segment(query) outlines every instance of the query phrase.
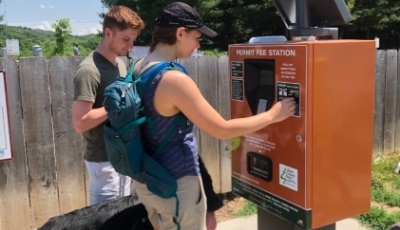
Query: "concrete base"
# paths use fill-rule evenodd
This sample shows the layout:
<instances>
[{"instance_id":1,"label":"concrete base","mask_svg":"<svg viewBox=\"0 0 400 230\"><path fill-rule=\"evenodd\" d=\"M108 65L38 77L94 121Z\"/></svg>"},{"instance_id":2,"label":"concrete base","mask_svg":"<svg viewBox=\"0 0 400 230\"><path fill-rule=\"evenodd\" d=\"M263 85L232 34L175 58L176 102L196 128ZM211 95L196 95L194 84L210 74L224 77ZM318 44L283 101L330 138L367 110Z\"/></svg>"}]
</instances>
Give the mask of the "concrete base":
<instances>
[{"instance_id":1,"label":"concrete base","mask_svg":"<svg viewBox=\"0 0 400 230\"><path fill-rule=\"evenodd\" d=\"M302 228L279 217L263 209L258 207L257 219L258 223L258 230L304 230L304 228ZM336 230L336 225L335 223L333 224L312 230Z\"/></svg>"}]
</instances>

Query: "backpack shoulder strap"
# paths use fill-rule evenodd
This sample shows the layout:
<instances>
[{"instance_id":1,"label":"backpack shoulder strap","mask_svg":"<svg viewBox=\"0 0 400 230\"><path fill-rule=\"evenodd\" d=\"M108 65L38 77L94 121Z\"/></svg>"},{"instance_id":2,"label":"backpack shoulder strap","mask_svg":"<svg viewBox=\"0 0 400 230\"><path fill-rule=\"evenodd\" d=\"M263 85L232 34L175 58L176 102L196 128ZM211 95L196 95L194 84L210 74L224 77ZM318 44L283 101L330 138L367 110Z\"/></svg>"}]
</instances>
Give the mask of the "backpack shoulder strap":
<instances>
[{"instance_id":1,"label":"backpack shoulder strap","mask_svg":"<svg viewBox=\"0 0 400 230\"><path fill-rule=\"evenodd\" d=\"M159 72L162 70L166 69L169 70L179 70L183 72L188 75L188 73L184 66L176 62L160 62L156 64L147 69L139 76L144 83L145 81L145 87L143 88L147 89L149 87L148 86L157 74Z\"/></svg>"},{"instance_id":2,"label":"backpack shoulder strap","mask_svg":"<svg viewBox=\"0 0 400 230\"><path fill-rule=\"evenodd\" d=\"M184 66L177 62L171 62L171 69L177 70L181 70L180 71L185 73L185 74L189 75L189 74Z\"/></svg>"},{"instance_id":3,"label":"backpack shoulder strap","mask_svg":"<svg viewBox=\"0 0 400 230\"><path fill-rule=\"evenodd\" d=\"M140 75L138 78L138 80L142 81L144 84L144 91L146 90L154 78L157 74L159 72L164 69L168 68L168 67L170 64L170 62L160 62L158 63L153 65L147 69L142 73Z\"/></svg>"},{"instance_id":4,"label":"backpack shoulder strap","mask_svg":"<svg viewBox=\"0 0 400 230\"><path fill-rule=\"evenodd\" d=\"M134 68L138 61L142 60L140 59L136 59L131 65L126 76L124 80L125 82L129 82L133 81L133 72Z\"/></svg>"}]
</instances>

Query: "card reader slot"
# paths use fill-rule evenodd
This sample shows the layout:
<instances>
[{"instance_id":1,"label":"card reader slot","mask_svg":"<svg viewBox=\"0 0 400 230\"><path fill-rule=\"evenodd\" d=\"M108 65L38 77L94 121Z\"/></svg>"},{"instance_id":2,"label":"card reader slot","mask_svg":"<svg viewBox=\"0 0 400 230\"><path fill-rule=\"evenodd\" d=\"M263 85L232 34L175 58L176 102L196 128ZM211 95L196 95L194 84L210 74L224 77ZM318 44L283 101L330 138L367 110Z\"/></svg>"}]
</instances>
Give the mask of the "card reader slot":
<instances>
[{"instance_id":1,"label":"card reader slot","mask_svg":"<svg viewBox=\"0 0 400 230\"><path fill-rule=\"evenodd\" d=\"M266 181L271 181L272 179L272 160L268 157L259 154L254 152L248 152L247 155L247 170L249 174L257 177L262 179Z\"/></svg>"}]
</instances>

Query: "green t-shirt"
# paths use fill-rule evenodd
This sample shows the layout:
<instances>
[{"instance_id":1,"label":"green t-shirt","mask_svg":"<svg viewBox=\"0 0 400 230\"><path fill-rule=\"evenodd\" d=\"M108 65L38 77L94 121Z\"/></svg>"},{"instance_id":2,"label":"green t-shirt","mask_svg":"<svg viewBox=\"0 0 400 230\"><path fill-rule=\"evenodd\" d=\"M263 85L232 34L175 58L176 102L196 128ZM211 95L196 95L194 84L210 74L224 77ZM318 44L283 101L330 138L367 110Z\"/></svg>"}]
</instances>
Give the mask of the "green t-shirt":
<instances>
[{"instance_id":1,"label":"green t-shirt","mask_svg":"<svg viewBox=\"0 0 400 230\"><path fill-rule=\"evenodd\" d=\"M98 52L93 52L81 62L77 69L74 79L74 101L88 101L94 103L92 108L97 108L102 107L102 103L104 99L104 89L113 82L114 82L117 76L125 76L127 73L126 65L121 59L117 58L117 65L114 65ZM107 161L105 146L103 136L103 123L83 133L83 136L86 142L84 157L86 161L97 162L102 162Z\"/></svg>"}]
</instances>

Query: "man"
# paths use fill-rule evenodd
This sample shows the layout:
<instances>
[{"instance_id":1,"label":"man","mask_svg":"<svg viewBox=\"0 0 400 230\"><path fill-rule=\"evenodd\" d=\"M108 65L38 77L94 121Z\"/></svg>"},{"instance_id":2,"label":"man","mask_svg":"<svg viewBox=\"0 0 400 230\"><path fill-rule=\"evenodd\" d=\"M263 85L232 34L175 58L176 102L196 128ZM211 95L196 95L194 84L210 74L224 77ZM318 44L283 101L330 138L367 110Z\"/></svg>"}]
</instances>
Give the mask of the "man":
<instances>
[{"instance_id":1,"label":"man","mask_svg":"<svg viewBox=\"0 0 400 230\"><path fill-rule=\"evenodd\" d=\"M77 70L74 79L74 101L72 105L72 112L73 124L76 132L81 133L86 141L86 146L84 154L85 164L89 177L90 205L115 199L130 194L131 178L118 174L107 159L103 137L103 124L107 117L106 111L102 105L104 89L115 80L117 76L125 76L127 68L123 61L118 58L118 56L125 56L129 49L133 48L133 42L144 27L144 23L140 17L133 11L127 7L123 6L117 6L110 9L104 17L103 26L103 38L97 49L82 61Z\"/></svg>"},{"instance_id":2,"label":"man","mask_svg":"<svg viewBox=\"0 0 400 230\"><path fill-rule=\"evenodd\" d=\"M79 56L80 54L78 46L78 44L74 44L73 50L74 56Z\"/></svg>"}]
</instances>

